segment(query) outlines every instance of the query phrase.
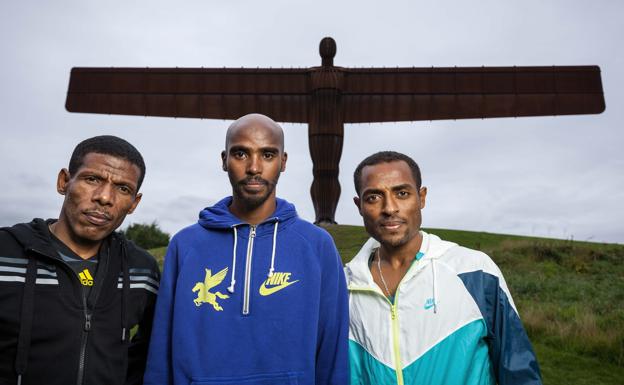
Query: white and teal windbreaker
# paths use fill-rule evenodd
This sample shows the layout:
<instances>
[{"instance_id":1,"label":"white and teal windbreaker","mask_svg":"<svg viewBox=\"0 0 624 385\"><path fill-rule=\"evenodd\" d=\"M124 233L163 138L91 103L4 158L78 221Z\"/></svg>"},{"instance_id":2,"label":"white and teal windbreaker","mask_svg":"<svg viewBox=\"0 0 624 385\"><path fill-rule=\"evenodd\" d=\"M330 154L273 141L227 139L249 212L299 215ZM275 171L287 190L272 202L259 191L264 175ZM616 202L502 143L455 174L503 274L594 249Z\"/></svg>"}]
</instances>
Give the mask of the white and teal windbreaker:
<instances>
[{"instance_id":1,"label":"white and teal windbreaker","mask_svg":"<svg viewBox=\"0 0 624 385\"><path fill-rule=\"evenodd\" d=\"M423 232L423 240L420 252L399 285L392 304L373 280L368 263L371 254L380 244L372 238L368 241L345 269L350 297L350 339L351 385L425 384L430 385L490 385L542 384L537 361L502 274L493 261L484 253L462 247Z\"/></svg>"}]
</instances>

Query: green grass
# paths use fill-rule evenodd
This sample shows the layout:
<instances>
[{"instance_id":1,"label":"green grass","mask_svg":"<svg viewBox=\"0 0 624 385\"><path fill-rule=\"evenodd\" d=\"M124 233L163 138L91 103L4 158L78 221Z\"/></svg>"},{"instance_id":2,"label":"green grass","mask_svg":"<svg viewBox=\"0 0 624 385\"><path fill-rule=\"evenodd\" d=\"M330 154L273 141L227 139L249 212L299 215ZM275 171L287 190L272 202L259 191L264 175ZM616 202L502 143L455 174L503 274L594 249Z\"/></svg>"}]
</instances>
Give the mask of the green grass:
<instances>
[{"instance_id":1,"label":"green grass","mask_svg":"<svg viewBox=\"0 0 624 385\"><path fill-rule=\"evenodd\" d=\"M624 377L624 245L603 244L475 232L435 229L426 229L431 233L470 248L482 250L491 256L503 272L522 319L536 351L546 385L622 384ZM368 237L362 226L337 225L325 227L335 240L343 261L348 263ZM150 250L161 262L165 248Z\"/></svg>"},{"instance_id":2,"label":"green grass","mask_svg":"<svg viewBox=\"0 0 624 385\"><path fill-rule=\"evenodd\" d=\"M621 385L624 378L624 368L595 358L583 356L560 349L554 348L542 343L540 339L533 338L532 343L538 357L543 377L544 385Z\"/></svg>"}]
</instances>

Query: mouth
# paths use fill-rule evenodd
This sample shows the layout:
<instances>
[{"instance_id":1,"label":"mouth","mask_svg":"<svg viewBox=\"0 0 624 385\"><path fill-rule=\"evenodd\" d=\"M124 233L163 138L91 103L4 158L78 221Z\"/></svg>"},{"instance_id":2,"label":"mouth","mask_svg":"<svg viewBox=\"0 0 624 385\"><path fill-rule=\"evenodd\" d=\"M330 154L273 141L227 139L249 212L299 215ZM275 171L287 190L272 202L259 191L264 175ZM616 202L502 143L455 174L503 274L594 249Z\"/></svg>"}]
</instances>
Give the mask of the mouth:
<instances>
[{"instance_id":1,"label":"mouth","mask_svg":"<svg viewBox=\"0 0 624 385\"><path fill-rule=\"evenodd\" d=\"M241 184L245 190L254 192L263 189L267 184L267 182L263 180L253 179L251 180L245 180L241 182Z\"/></svg>"},{"instance_id":2,"label":"mouth","mask_svg":"<svg viewBox=\"0 0 624 385\"><path fill-rule=\"evenodd\" d=\"M111 217L109 214L97 211L87 211L83 213L85 216L88 222L96 226L102 226L107 224L111 221Z\"/></svg>"},{"instance_id":3,"label":"mouth","mask_svg":"<svg viewBox=\"0 0 624 385\"><path fill-rule=\"evenodd\" d=\"M385 230L392 231L399 229L405 222L400 220L388 220L380 222L380 227Z\"/></svg>"}]
</instances>

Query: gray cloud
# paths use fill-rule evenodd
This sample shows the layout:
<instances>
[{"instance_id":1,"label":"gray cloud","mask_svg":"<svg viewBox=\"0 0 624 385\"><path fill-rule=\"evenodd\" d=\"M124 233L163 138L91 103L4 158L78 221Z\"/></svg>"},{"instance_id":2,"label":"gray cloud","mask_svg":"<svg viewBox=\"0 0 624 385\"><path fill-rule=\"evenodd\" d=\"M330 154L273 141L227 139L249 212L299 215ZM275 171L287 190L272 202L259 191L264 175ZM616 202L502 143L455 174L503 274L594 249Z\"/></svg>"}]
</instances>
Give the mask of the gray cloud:
<instances>
[{"instance_id":1,"label":"gray cloud","mask_svg":"<svg viewBox=\"0 0 624 385\"><path fill-rule=\"evenodd\" d=\"M375 1L304 1L295 6L283 0L223 2L189 0L182 6L160 1L91 3L75 1L41 3L5 2L0 5L0 48L3 53L0 96L0 110L2 114L0 152L1 201L0 224L7 225L37 216L56 216L62 200L53 187L59 169L65 167L74 144L87 137L107 133L125 137L143 152L148 168L142 205L126 222L158 220L166 231L174 232L196 220L198 210L230 192L227 178L218 166L227 122L220 121L69 114L63 108L71 66L106 66L305 67L319 65L318 41L329 34L338 41L337 65L354 66L601 65L607 108L605 114L589 116L350 125L345 128L345 146L340 166L342 193L336 216L340 223L361 224L351 199L354 193L350 174L361 159L380 149L392 149L412 155L420 164L430 193L423 223L429 226L616 242L624 242L621 229L624 156L622 152L622 90L624 58L619 45L624 29L620 19L624 5L617 1L602 1L598 7L583 1L466 2L462 1L432 2L399 1L387 6ZM312 179L305 125L284 125L289 162L278 187L278 194L294 202L303 218L314 219L308 190Z\"/></svg>"}]
</instances>

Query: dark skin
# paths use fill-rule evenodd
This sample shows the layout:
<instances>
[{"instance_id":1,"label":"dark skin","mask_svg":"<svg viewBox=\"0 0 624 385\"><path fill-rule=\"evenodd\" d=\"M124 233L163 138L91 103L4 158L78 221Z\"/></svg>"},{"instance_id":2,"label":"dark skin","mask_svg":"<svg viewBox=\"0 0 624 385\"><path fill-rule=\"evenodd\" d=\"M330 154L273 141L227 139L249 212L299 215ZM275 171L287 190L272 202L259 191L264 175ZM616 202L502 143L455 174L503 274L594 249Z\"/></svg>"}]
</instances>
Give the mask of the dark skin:
<instances>
[{"instance_id":1,"label":"dark skin","mask_svg":"<svg viewBox=\"0 0 624 385\"><path fill-rule=\"evenodd\" d=\"M84 156L82 164L73 176L64 168L59 172L57 180L57 190L60 194L65 196L58 221L50 225L50 231L68 247L83 259L87 259L97 254L103 240L111 233L120 226L126 216L135 210L141 199L142 195L138 192L138 182L140 175L139 167L125 159L98 153L90 153Z\"/></svg>"},{"instance_id":2,"label":"dark skin","mask_svg":"<svg viewBox=\"0 0 624 385\"><path fill-rule=\"evenodd\" d=\"M226 136L226 148L222 153L223 170L227 172L233 188L233 201L229 208L232 214L249 224L256 225L267 219L275 210L276 205L275 194L275 188L281 172L285 170L287 155L284 151L283 131L274 121L264 115L256 114L251 114L242 117L233 123L228 129Z\"/></svg>"},{"instance_id":3,"label":"dark skin","mask_svg":"<svg viewBox=\"0 0 624 385\"><path fill-rule=\"evenodd\" d=\"M422 222L421 211L425 204L427 189L423 187L419 189L408 165L403 161L394 161L363 167L360 185L360 197L354 197L354 202L363 218L367 232L381 244L375 256L370 270L374 280L386 295L377 265L380 261L382 273L391 295L395 295L397 287L412 263L422 244L422 236L419 231Z\"/></svg>"}]
</instances>

